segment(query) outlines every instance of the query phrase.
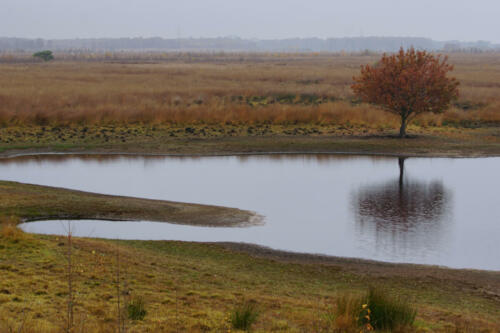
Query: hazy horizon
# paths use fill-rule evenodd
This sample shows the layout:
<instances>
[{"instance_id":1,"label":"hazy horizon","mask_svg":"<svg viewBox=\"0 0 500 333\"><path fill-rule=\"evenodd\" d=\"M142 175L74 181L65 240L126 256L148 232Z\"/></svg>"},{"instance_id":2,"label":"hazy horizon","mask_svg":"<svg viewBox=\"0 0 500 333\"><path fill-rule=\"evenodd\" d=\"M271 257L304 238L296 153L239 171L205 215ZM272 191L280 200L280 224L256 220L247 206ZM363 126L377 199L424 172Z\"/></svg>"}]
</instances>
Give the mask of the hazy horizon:
<instances>
[{"instance_id":1,"label":"hazy horizon","mask_svg":"<svg viewBox=\"0 0 500 333\"><path fill-rule=\"evenodd\" d=\"M378 38L399 38L403 39L420 38L428 39L437 42L458 42L465 43L488 42L497 45L499 42L484 39L468 40L462 40L452 39L444 40L429 38L431 37L419 36L379 35L353 36L341 36L319 37L315 36L303 37L293 36L281 38L247 38L235 35L217 36L211 36L207 37L201 36L170 37L164 37L156 35L140 36L120 36L112 37L106 36L84 37L67 37L55 38L33 37L0 35L0 38L6 38L34 40L40 39L45 40L61 41L65 40L104 39L135 39L139 38L146 39L158 38L165 39L221 39L231 38L251 41L253 40L258 41L277 40L306 39L318 39L322 40L335 39Z\"/></svg>"},{"instance_id":2,"label":"hazy horizon","mask_svg":"<svg viewBox=\"0 0 500 333\"><path fill-rule=\"evenodd\" d=\"M500 19L500 2L493 0L477 0L473 2L461 0L444 0L440 1L422 0L417 3L410 3L393 0L356 0L340 4L325 0L311 0L307 2L296 0L286 0L242 2L227 0L191 0L175 3L158 0L110 0L106 1L90 0L83 2L63 0L48 0L41 3L36 0L3 0L3 9L0 13L0 34L4 37L56 39L91 38L151 37L174 38L208 38L233 36L246 39L329 38L354 37L422 37L440 41L456 40L461 41L475 41L482 40L500 44Z\"/></svg>"}]
</instances>

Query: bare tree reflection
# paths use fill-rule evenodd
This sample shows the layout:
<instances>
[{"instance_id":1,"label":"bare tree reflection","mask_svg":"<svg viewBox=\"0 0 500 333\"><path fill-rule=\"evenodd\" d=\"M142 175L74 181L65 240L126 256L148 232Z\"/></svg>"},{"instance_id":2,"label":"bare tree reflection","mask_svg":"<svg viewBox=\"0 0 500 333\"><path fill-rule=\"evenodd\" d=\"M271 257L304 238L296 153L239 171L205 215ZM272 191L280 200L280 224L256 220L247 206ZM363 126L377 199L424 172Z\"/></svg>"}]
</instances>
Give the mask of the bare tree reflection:
<instances>
[{"instance_id":1,"label":"bare tree reflection","mask_svg":"<svg viewBox=\"0 0 500 333\"><path fill-rule=\"evenodd\" d=\"M445 230L445 222L449 220L451 195L442 182L437 180L423 181L412 179L405 175L405 158L399 158L399 178L385 183L363 186L353 194L353 202L356 225L361 236L375 237L376 247L384 247L395 254L407 250L422 252L438 248Z\"/></svg>"}]
</instances>

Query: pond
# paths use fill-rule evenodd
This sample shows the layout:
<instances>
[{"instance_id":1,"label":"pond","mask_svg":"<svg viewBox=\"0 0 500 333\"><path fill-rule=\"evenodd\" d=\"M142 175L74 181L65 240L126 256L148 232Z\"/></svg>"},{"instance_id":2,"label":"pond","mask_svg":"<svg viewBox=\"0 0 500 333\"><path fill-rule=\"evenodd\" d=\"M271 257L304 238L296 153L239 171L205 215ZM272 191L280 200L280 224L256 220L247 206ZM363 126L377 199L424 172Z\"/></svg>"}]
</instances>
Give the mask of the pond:
<instances>
[{"instance_id":1,"label":"pond","mask_svg":"<svg viewBox=\"0 0 500 333\"><path fill-rule=\"evenodd\" d=\"M0 179L108 194L227 206L254 211L265 217L265 225L242 228L210 228L146 222L73 221L73 234L88 237L150 240L171 240L213 242L246 242L288 251L370 259L383 261L441 265L450 267L500 270L500 158L447 159L443 158L406 158L317 154L303 155L265 155L213 157L199 157L92 155L48 155L26 156L0 160ZM64 234L68 228L67 221L38 221L21 225L26 232L57 234Z\"/></svg>"}]
</instances>

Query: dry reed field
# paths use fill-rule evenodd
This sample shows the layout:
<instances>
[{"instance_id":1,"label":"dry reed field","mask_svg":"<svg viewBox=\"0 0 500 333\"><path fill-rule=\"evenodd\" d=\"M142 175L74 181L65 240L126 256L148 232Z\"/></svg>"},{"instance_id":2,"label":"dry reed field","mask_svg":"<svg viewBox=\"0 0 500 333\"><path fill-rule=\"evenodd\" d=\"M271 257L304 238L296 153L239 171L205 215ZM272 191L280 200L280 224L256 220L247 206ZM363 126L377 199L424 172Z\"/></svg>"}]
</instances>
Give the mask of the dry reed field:
<instances>
[{"instance_id":1,"label":"dry reed field","mask_svg":"<svg viewBox=\"0 0 500 333\"><path fill-rule=\"evenodd\" d=\"M353 76L358 74L360 65L375 62L381 55L303 54L189 54L119 55L84 56L56 55L56 61L47 63L36 63L27 58L23 61L9 62L5 55L0 58L0 121L1 127L30 126L154 124L181 125L193 124L242 125L262 124L285 125L303 124L332 125L347 124L375 129L396 128L398 123L397 117L373 106L359 103L354 97L350 88ZM450 54L450 62L456 66L453 74L461 81L460 97L450 109L439 115L423 115L414 122L419 127L437 126L474 127L500 124L500 53L481 54Z\"/></svg>"}]
</instances>

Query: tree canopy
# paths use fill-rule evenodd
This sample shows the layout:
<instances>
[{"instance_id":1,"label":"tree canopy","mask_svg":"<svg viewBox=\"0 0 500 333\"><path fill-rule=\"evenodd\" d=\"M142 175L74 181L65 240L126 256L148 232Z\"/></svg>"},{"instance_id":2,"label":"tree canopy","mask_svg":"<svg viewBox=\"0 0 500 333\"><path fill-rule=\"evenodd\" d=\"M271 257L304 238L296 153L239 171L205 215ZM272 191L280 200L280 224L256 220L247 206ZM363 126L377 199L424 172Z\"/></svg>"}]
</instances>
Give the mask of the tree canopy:
<instances>
[{"instance_id":1,"label":"tree canopy","mask_svg":"<svg viewBox=\"0 0 500 333\"><path fill-rule=\"evenodd\" d=\"M43 51L37 52L33 54L33 57L42 59L44 61L49 61L54 59L54 57L52 51L48 50Z\"/></svg>"},{"instance_id":2,"label":"tree canopy","mask_svg":"<svg viewBox=\"0 0 500 333\"><path fill-rule=\"evenodd\" d=\"M453 70L453 66L448 63L448 58L440 55L434 55L425 51L417 51L411 48L406 51L402 48L397 54L389 55L385 54L374 66L366 65L361 67L361 76L353 78L355 82L352 86L354 93L365 102L376 104L393 113L398 114L401 118L400 137L406 137L406 128L410 121L419 114L427 112L439 113L444 111L449 105L452 100L458 98L458 89L459 81L446 75Z\"/></svg>"}]
</instances>

